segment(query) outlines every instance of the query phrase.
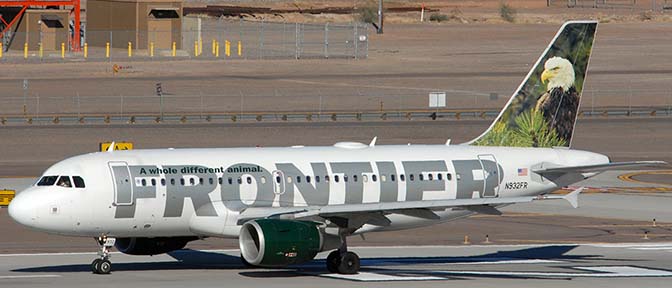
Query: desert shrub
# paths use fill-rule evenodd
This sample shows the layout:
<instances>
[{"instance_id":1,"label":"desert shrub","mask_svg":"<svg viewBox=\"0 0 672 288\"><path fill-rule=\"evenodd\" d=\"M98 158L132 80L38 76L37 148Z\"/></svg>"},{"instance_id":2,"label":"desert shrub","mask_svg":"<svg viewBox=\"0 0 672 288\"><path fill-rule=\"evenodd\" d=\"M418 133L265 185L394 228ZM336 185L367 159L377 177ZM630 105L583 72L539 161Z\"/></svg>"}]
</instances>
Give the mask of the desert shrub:
<instances>
[{"instance_id":1,"label":"desert shrub","mask_svg":"<svg viewBox=\"0 0 672 288\"><path fill-rule=\"evenodd\" d=\"M509 5L504 2L501 2L499 8L500 17L506 21L509 22L513 22L515 21L516 11L513 7Z\"/></svg>"},{"instance_id":2,"label":"desert shrub","mask_svg":"<svg viewBox=\"0 0 672 288\"><path fill-rule=\"evenodd\" d=\"M431 13L429 20L441 23L440 22L446 21L448 20L448 16L444 14L438 13L433 13L432 15Z\"/></svg>"}]
</instances>

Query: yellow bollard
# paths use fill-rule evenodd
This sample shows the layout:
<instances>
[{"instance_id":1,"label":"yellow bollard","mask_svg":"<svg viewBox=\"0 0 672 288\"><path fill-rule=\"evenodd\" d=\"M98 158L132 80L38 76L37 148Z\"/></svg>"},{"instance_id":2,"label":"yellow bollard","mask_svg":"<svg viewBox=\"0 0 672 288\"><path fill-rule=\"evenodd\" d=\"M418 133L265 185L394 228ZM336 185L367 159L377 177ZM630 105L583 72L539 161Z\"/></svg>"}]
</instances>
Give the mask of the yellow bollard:
<instances>
[{"instance_id":1,"label":"yellow bollard","mask_svg":"<svg viewBox=\"0 0 672 288\"><path fill-rule=\"evenodd\" d=\"M128 42L128 56L129 58L132 57L132 42Z\"/></svg>"},{"instance_id":2,"label":"yellow bollard","mask_svg":"<svg viewBox=\"0 0 672 288\"><path fill-rule=\"evenodd\" d=\"M198 44L198 54L199 56L202 55L203 51L203 40L200 38L199 37Z\"/></svg>"},{"instance_id":3,"label":"yellow bollard","mask_svg":"<svg viewBox=\"0 0 672 288\"><path fill-rule=\"evenodd\" d=\"M150 57L154 57L154 42L150 42Z\"/></svg>"},{"instance_id":4,"label":"yellow bollard","mask_svg":"<svg viewBox=\"0 0 672 288\"><path fill-rule=\"evenodd\" d=\"M225 55L228 57L230 57L230 49L231 51L230 47L231 45L230 41L226 40L225 43Z\"/></svg>"},{"instance_id":5,"label":"yellow bollard","mask_svg":"<svg viewBox=\"0 0 672 288\"><path fill-rule=\"evenodd\" d=\"M41 43L39 43L39 58L42 59L43 57L43 44Z\"/></svg>"},{"instance_id":6,"label":"yellow bollard","mask_svg":"<svg viewBox=\"0 0 672 288\"><path fill-rule=\"evenodd\" d=\"M2 58L3 54L3 44L4 43L0 42L0 59Z\"/></svg>"},{"instance_id":7,"label":"yellow bollard","mask_svg":"<svg viewBox=\"0 0 672 288\"><path fill-rule=\"evenodd\" d=\"M106 42L106 58L110 58L110 43L108 42Z\"/></svg>"},{"instance_id":8,"label":"yellow bollard","mask_svg":"<svg viewBox=\"0 0 672 288\"><path fill-rule=\"evenodd\" d=\"M220 55L219 50L220 50L219 47L219 42L216 42L215 49L215 57L218 58L219 58L219 53Z\"/></svg>"},{"instance_id":9,"label":"yellow bollard","mask_svg":"<svg viewBox=\"0 0 672 288\"><path fill-rule=\"evenodd\" d=\"M242 56L242 42L240 41L238 41L238 56Z\"/></svg>"},{"instance_id":10,"label":"yellow bollard","mask_svg":"<svg viewBox=\"0 0 672 288\"><path fill-rule=\"evenodd\" d=\"M216 39L213 39L212 42L212 53L213 57L216 53L215 54L216 50L215 52L216 48L216 43L217 43Z\"/></svg>"},{"instance_id":11,"label":"yellow bollard","mask_svg":"<svg viewBox=\"0 0 672 288\"><path fill-rule=\"evenodd\" d=\"M27 59L28 57L28 43L24 43L24 59Z\"/></svg>"},{"instance_id":12,"label":"yellow bollard","mask_svg":"<svg viewBox=\"0 0 672 288\"><path fill-rule=\"evenodd\" d=\"M61 58L65 58L65 43L62 42L61 45Z\"/></svg>"},{"instance_id":13,"label":"yellow bollard","mask_svg":"<svg viewBox=\"0 0 672 288\"><path fill-rule=\"evenodd\" d=\"M85 42L84 45L84 57L85 59L88 58L88 43Z\"/></svg>"},{"instance_id":14,"label":"yellow bollard","mask_svg":"<svg viewBox=\"0 0 672 288\"><path fill-rule=\"evenodd\" d=\"M176 55L176 42L172 42L172 57L175 57Z\"/></svg>"},{"instance_id":15,"label":"yellow bollard","mask_svg":"<svg viewBox=\"0 0 672 288\"><path fill-rule=\"evenodd\" d=\"M197 57L199 55L198 50L198 41L195 41L194 44L194 56Z\"/></svg>"}]
</instances>

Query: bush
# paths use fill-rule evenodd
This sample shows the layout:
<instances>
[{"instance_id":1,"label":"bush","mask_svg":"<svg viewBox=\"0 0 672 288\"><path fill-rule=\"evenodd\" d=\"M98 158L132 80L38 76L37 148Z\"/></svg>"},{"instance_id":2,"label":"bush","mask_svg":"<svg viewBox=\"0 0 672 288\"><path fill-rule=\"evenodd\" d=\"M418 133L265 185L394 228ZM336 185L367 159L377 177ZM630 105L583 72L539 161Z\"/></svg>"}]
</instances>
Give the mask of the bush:
<instances>
[{"instance_id":1,"label":"bush","mask_svg":"<svg viewBox=\"0 0 672 288\"><path fill-rule=\"evenodd\" d=\"M378 9L377 5L375 1L368 1L365 6L362 7L358 9L358 20L365 23L376 23L378 19Z\"/></svg>"},{"instance_id":2,"label":"bush","mask_svg":"<svg viewBox=\"0 0 672 288\"><path fill-rule=\"evenodd\" d=\"M501 2L500 5L499 10L501 18L508 22L514 22L515 20L516 11L513 7L509 5L504 2Z\"/></svg>"},{"instance_id":3,"label":"bush","mask_svg":"<svg viewBox=\"0 0 672 288\"><path fill-rule=\"evenodd\" d=\"M431 21L440 22L438 23L449 20L448 19L448 16L444 14L437 13L433 13L432 15L431 13L429 20Z\"/></svg>"}]
</instances>

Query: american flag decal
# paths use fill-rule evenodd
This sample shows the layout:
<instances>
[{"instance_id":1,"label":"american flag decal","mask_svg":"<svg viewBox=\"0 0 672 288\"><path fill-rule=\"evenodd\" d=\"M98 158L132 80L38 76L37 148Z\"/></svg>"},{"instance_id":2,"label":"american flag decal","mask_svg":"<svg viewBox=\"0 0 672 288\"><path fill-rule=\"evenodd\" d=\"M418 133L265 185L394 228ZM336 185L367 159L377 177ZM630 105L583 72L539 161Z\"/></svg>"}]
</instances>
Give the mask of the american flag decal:
<instances>
[{"instance_id":1,"label":"american flag decal","mask_svg":"<svg viewBox=\"0 0 672 288\"><path fill-rule=\"evenodd\" d=\"M518 176L527 176L528 174L528 169L526 168L519 168L517 169L518 173Z\"/></svg>"}]
</instances>

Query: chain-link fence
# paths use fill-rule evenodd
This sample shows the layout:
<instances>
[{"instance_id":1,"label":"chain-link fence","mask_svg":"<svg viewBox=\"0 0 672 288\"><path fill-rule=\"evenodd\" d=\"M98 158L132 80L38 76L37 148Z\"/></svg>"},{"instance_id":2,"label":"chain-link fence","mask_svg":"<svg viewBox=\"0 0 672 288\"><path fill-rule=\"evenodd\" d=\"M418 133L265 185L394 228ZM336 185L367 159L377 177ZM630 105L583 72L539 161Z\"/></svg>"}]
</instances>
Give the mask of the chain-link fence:
<instances>
[{"instance_id":1,"label":"chain-link fence","mask_svg":"<svg viewBox=\"0 0 672 288\"><path fill-rule=\"evenodd\" d=\"M74 93L70 96L55 96L41 95L28 92L24 95L9 95L0 99L0 119L44 119L53 119L59 117L74 119L114 117L127 120L133 117L143 117L153 119L165 114L174 117L194 117L198 119L217 117L229 119L232 115L240 119L262 117L269 115L279 118L295 115L322 117L327 119L336 114L344 114L353 115L358 113L371 114L403 115L410 112L423 113L437 111L495 117L508 100L510 93L501 91L446 91L446 107L438 109L428 108L428 91L401 89L395 91L371 89L341 89L337 90L276 90L264 92L252 93L241 91L229 91L224 94L215 95L205 94L181 95L123 95L93 96ZM580 108L584 115L600 115L608 110L610 115L634 115L669 116L672 112L672 89L649 90L588 90L583 92L582 103Z\"/></svg>"},{"instance_id":2,"label":"chain-link fence","mask_svg":"<svg viewBox=\"0 0 672 288\"><path fill-rule=\"evenodd\" d=\"M559 7L580 8L594 8L617 9L619 8L624 9L638 10L643 11L647 10L652 11L660 11L665 12L672 9L672 0L646 0L642 1L632 0L546 0L549 6Z\"/></svg>"},{"instance_id":3,"label":"chain-link fence","mask_svg":"<svg viewBox=\"0 0 672 288\"><path fill-rule=\"evenodd\" d=\"M184 17L182 30L158 29L143 31L86 31L79 51L74 51L71 44L67 42L68 36L51 31L28 33L7 33L3 38L0 57L0 61L13 62L95 61L143 61L185 59L220 59L224 60L243 59L293 59L316 58L348 58L359 59L368 57L368 26L362 23L342 24L319 24L260 22L221 19Z\"/></svg>"}]
</instances>

